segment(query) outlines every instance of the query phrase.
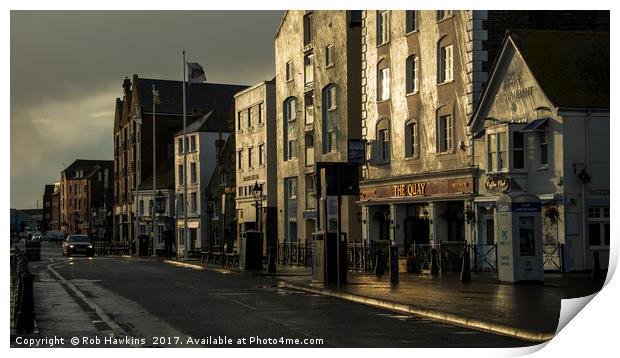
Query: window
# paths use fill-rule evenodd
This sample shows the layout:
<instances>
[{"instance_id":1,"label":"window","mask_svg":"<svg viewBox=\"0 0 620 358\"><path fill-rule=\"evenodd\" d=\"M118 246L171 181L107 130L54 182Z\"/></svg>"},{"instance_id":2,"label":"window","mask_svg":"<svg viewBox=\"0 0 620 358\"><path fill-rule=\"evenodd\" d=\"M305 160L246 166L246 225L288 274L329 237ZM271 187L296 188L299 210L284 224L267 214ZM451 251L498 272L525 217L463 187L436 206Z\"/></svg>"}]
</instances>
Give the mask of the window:
<instances>
[{"instance_id":1,"label":"window","mask_svg":"<svg viewBox=\"0 0 620 358\"><path fill-rule=\"evenodd\" d=\"M389 119L382 119L378 121L376 128L376 142L375 140L372 156L374 161L378 163L384 163L389 162L390 158L390 142L389 123Z\"/></svg>"},{"instance_id":2,"label":"window","mask_svg":"<svg viewBox=\"0 0 620 358\"><path fill-rule=\"evenodd\" d=\"M594 247L610 247L610 238L609 207L588 207L588 238L589 246Z\"/></svg>"},{"instance_id":3,"label":"window","mask_svg":"<svg viewBox=\"0 0 620 358\"><path fill-rule=\"evenodd\" d=\"M197 194L196 192L192 192L191 195L191 212L193 213L197 213L198 209L197 204Z\"/></svg>"},{"instance_id":4,"label":"window","mask_svg":"<svg viewBox=\"0 0 620 358\"><path fill-rule=\"evenodd\" d=\"M314 96L310 94L311 95L307 95L304 97L305 107L305 125L313 125L314 123L314 106L313 102L314 100Z\"/></svg>"},{"instance_id":5,"label":"window","mask_svg":"<svg viewBox=\"0 0 620 358\"><path fill-rule=\"evenodd\" d=\"M380 10L382 11L377 11L377 46L387 43L389 40L390 22L389 15L389 11L385 10Z\"/></svg>"},{"instance_id":6,"label":"window","mask_svg":"<svg viewBox=\"0 0 620 358\"><path fill-rule=\"evenodd\" d=\"M497 171L497 134L493 133L488 135L488 171L492 172Z\"/></svg>"},{"instance_id":7,"label":"window","mask_svg":"<svg viewBox=\"0 0 620 358\"><path fill-rule=\"evenodd\" d=\"M498 167L501 170L508 170L508 162L507 157L508 153L507 132L500 132L497 137L498 143L498 160L499 158Z\"/></svg>"},{"instance_id":8,"label":"window","mask_svg":"<svg viewBox=\"0 0 620 358\"><path fill-rule=\"evenodd\" d=\"M241 170L242 168L242 154L243 150L241 148L237 153L237 164L238 170Z\"/></svg>"},{"instance_id":9,"label":"window","mask_svg":"<svg viewBox=\"0 0 620 358\"><path fill-rule=\"evenodd\" d=\"M291 150L295 150L295 146L290 143L290 142L295 140L297 135L297 128L295 123L296 117L296 101L295 97L290 97L284 101L284 110L283 133L282 143L284 148L283 153L283 160L289 160L294 157L296 157L296 152L292 152Z\"/></svg>"},{"instance_id":10,"label":"window","mask_svg":"<svg viewBox=\"0 0 620 358\"><path fill-rule=\"evenodd\" d=\"M252 168L252 152L253 148L251 147L249 147L248 150L248 168Z\"/></svg>"},{"instance_id":11,"label":"window","mask_svg":"<svg viewBox=\"0 0 620 358\"><path fill-rule=\"evenodd\" d=\"M305 164L306 166L310 166L314 165L315 162L314 157L314 132L310 132L312 133L307 133L305 136Z\"/></svg>"},{"instance_id":12,"label":"window","mask_svg":"<svg viewBox=\"0 0 620 358\"><path fill-rule=\"evenodd\" d=\"M196 152L196 136L194 135L190 137L190 151L194 152L195 150Z\"/></svg>"},{"instance_id":13,"label":"window","mask_svg":"<svg viewBox=\"0 0 620 358\"><path fill-rule=\"evenodd\" d=\"M417 30L418 22L417 15L418 17L418 11L414 10L406 10L406 33L409 33Z\"/></svg>"},{"instance_id":14,"label":"window","mask_svg":"<svg viewBox=\"0 0 620 358\"><path fill-rule=\"evenodd\" d=\"M438 83L445 83L453 80L453 45L448 45L440 47L439 60L438 79Z\"/></svg>"},{"instance_id":15,"label":"window","mask_svg":"<svg viewBox=\"0 0 620 358\"><path fill-rule=\"evenodd\" d=\"M441 21L450 17L453 15L453 10L437 10L436 13L437 21Z\"/></svg>"},{"instance_id":16,"label":"window","mask_svg":"<svg viewBox=\"0 0 620 358\"><path fill-rule=\"evenodd\" d=\"M292 139L288 141L288 146L289 160L297 157L297 141L296 139Z\"/></svg>"},{"instance_id":17,"label":"window","mask_svg":"<svg viewBox=\"0 0 620 358\"><path fill-rule=\"evenodd\" d=\"M407 58L406 63L406 93L414 93L418 92L418 70L417 57L414 55L412 55Z\"/></svg>"},{"instance_id":18,"label":"window","mask_svg":"<svg viewBox=\"0 0 620 358\"><path fill-rule=\"evenodd\" d=\"M304 15L303 21L304 29L304 45L306 45L312 42L313 38L312 27L312 13L307 13L309 14Z\"/></svg>"},{"instance_id":19,"label":"window","mask_svg":"<svg viewBox=\"0 0 620 358\"><path fill-rule=\"evenodd\" d=\"M259 103L258 106L258 122L260 126L263 122L263 103Z\"/></svg>"},{"instance_id":20,"label":"window","mask_svg":"<svg viewBox=\"0 0 620 358\"><path fill-rule=\"evenodd\" d=\"M259 165L263 165L264 163L264 144L259 144L258 149L258 155Z\"/></svg>"},{"instance_id":21,"label":"window","mask_svg":"<svg viewBox=\"0 0 620 358\"><path fill-rule=\"evenodd\" d=\"M388 66L387 68L387 61L381 61L378 66L379 67L378 72L378 86L377 90L378 94L378 101L382 101L390 99L390 71ZM386 66L383 69L382 66Z\"/></svg>"},{"instance_id":22,"label":"window","mask_svg":"<svg viewBox=\"0 0 620 358\"><path fill-rule=\"evenodd\" d=\"M447 152L452 151L453 147L452 115L441 115L439 118L438 128L439 138L439 152Z\"/></svg>"},{"instance_id":23,"label":"window","mask_svg":"<svg viewBox=\"0 0 620 358\"><path fill-rule=\"evenodd\" d=\"M310 174L311 175L307 175L305 179L306 183L306 198L305 209L308 210L315 210L316 208L316 195L314 175Z\"/></svg>"},{"instance_id":24,"label":"window","mask_svg":"<svg viewBox=\"0 0 620 358\"><path fill-rule=\"evenodd\" d=\"M296 120L296 101L293 97L285 102L285 114L286 118L284 118L288 121L292 121Z\"/></svg>"},{"instance_id":25,"label":"window","mask_svg":"<svg viewBox=\"0 0 620 358\"><path fill-rule=\"evenodd\" d=\"M243 111L239 111L237 114L237 130L240 131L242 130L242 120L243 114L242 116Z\"/></svg>"},{"instance_id":26,"label":"window","mask_svg":"<svg viewBox=\"0 0 620 358\"><path fill-rule=\"evenodd\" d=\"M190 165L190 171L191 183L196 183L197 181L196 163L195 162L191 162Z\"/></svg>"},{"instance_id":27,"label":"window","mask_svg":"<svg viewBox=\"0 0 620 358\"><path fill-rule=\"evenodd\" d=\"M310 54L306 54L304 57L304 85L307 86L313 84L313 55L311 52Z\"/></svg>"},{"instance_id":28,"label":"window","mask_svg":"<svg viewBox=\"0 0 620 358\"><path fill-rule=\"evenodd\" d=\"M183 165L181 164L179 165L178 166L178 177L179 185L183 185L184 183L184 174Z\"/></svg>"},{"instance_id":29,"label":"window","mask_svg":"<svg viewBox=\"0 0 620 358\"><path fill-rule=\"evenodd\" d=\"M330 152L337 151L337 132L335 131L329 131L328 133L327 140L328 138L327 145L327 151Z\"/></svg>"},{"instance_id":30,"label":"window","mask_svg":"<svg viewBox=\"0 0 620 358\"><path fill-rule=\"evenodd\" d=\"M219 204L218 200L215 200L214 204L213 202L213 208L212 219L215 220L219 219Z\"/></svg>"},{"instance_id":31,"label":"window","mask_svg":"<svg viewBox=\"0 0 620 358\"><path fill-rule=\"evenodd\" d=\"M417 144L418 146L417 133L417 123L412 121L406 124L405 133L405 146L406 144L405 156L408 158L412 158L418 156Z\"/></svg>"},{"instance_id":32,"label":"window","mask_svg":"<svg viewBox=\"0 0 620 358\"><path fill-rule=\"evenodd\" d=\"M329 67L334 65L334 46L332 45L328 45L325 50L325 63L326 67Z\"/></svg>"},{"instance_id":33,"label":"window","mask_svg":"<svg viewBox=\"0 0 620 358\"><path fill-rule=\"evenodd\" d=\"M337 106L336 87L337 86L330 86L327 91L327 106L328 110L335 110Z\"/></svg>"},{"instance_id":34,"label":"window","mask_svg":"<svg viewBox=\"0 0 620 358\"><path fill-rule=\"evenodd\" d=\"M185 212L185 208L184 197L182 193L179 193L178 196L178 211L181 215L182 214Z\"/></svg>"},{"instance_id":35,"label":"window","mask_svg":"<svg viewBox=\"0 0 620 358\"><path fill-rule=\"evenodd\" d=\"M285 77L286 81L292 81L293 77L292 76L292 61L291 63L290 61L286 63L285 70Z\"/></svg>"},{"instance_id":36,"label":"window","mask_svg":"<svg viewBox=\"0 0 620 358\"><path fill-rule=\"evenodd\" d=\"M541 166L545 166L548 165L548 133L546 129L546 128L538 132L539 148L539 152L540 158L539 156L540 164Z\"/></svg>"},{"instance_id":37,"label":"window","mask_svg":"<svg viewBox=\"0 0 620 358\"><path fill-rule=\"evenodd\" d=\"M250 128L252 127L252 115L251 108L248 108L247 111L247 127Z\"/></svg>"},{"instance_id":38,"label":"window","mask_svg":"<svg viewBox=\"0 0 620 358\"><path fill-rule=\"evenodd\" d=\"M182 142L182 138L178 138L177 143L177 152L178 154L182 154L183 153Z\"/></svg>"},{"instance_id":39,"label":"window","mask_svg":"<svg viewBox=\"0 0 620 358\"><path fill-rule=\"evenodd\" d=\"M141 199L139 201L139 207L138 211L139 215L143 216L144 214L144 201L145 200Z\"/></svg>"},{"instance_id":40,"label":"window","mask_svg":"<svg viewBox=\"0 0 620 358\"><path fill-rule=\"evenodd\" d=\"M227 174L226 172L222 170L219 174L220 174L219 176L220 186L226 186L227 184Z\"/></svg>"},{"instance_id":41,"label":"window","mask_svg":"<svg viewBox=\"0 0 620 358\"><path fill-rule=\"evenodd\" d=\"M515 169L525 169L525 147L524 136L523 132L516 131L511 134L513 134L513 156L512 160L513 160L512 167Z\"/></svg>"}]
</instances>

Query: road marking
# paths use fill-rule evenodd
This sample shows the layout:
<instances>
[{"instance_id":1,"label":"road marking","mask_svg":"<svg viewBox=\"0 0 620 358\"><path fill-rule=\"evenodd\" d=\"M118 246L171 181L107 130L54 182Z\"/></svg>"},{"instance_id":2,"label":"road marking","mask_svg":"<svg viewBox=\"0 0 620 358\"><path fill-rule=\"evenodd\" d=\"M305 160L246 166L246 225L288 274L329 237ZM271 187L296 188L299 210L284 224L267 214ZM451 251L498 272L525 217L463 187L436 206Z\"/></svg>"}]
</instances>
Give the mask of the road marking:
<instances>
[{"instance_id":1,"label":"road marking","mask_svg":"<svg viewBox=\"0 0 620 358\"><path fill-rule=\"evenodd\" d=\"M96 304L88 298L87 298L83 292L70 282L54 269L54 266L61 265L68 263L71 260L67 260L62 262L49 264L47 268L77 296L97 314L101 320L103 322L109 326L118 337L129 336L129 335L124 329L108 316L106 312L104 311ZM141 347L138 345L129 345L135 347Z\"/></svg>"}]
</instances>

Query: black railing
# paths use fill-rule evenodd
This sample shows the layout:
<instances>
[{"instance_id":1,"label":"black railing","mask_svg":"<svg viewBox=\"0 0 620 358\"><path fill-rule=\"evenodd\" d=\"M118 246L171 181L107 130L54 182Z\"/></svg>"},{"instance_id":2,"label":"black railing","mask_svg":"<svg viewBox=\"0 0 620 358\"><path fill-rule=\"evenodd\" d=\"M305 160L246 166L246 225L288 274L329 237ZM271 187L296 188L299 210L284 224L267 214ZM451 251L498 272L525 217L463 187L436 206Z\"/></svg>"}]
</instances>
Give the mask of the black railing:
<instances>
[{"instance_id":1,"label":"black railing","mask_svg":"<svg viewBox=\"0 0 620 358\"><path fill-rule=\"evenodd\" d=\"M114 255L130 255L129 245L129 241L93 241L93 245L95 252L97 256Z\"/></svg>"},{"instance_id":2,"label":"black railing","mask_svg":"<svg viewBox=\"0 0 620 358\"><path fill-rule=\"evenodd\" d=\"M311 266L312 262L312 251L311 246L304 243L290 242L282 242L278 244L277 259L277 264L283 264L303 266Z\"/></svg>"},{"instance_id":3,"label":"black railing","mask_svg":"<svg viewBox=\"0 0 620 358\"><path fill-rule=\"evenodd\" d=\"M15 331L19 333L32 333L35 327L34 323L35 319L34 298L33 285L35 276L30 272L27 257L16 247L11 256L11 282L13 297L11 298L12 310L12 319Z\"/></svg>"}]
</instances>

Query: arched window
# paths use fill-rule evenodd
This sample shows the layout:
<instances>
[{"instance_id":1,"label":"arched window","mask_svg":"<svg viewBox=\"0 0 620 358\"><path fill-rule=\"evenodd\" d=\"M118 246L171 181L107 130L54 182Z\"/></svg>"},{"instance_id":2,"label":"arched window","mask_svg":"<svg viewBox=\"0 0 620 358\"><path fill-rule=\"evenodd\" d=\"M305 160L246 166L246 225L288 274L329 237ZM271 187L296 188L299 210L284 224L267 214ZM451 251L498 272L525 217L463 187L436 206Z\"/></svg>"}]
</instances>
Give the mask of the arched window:
<instances>
[{"instance_id":1,"label":"arched window","mask_svg":"<svg viewBox=\"0 0 620 358\"><path fill-rule=\"evenodd\" d=\"M450 40L445 36L438 41L437 72L437 83L439 84L449 82L453 80L453 46Z\"/></svg>"},{"instance_id":2,"label":"arched window","mask_svg":"<svg viewBox=\"0 0 620 358\"><path fill-rule=\"evenodd\" d=\"M416 55L412 53L406 60L406 75L405 73L406 81L406 94L414 93L418 92L418 77L419 79L418 70L418 59Z\"/></svg>"},{"instance_id":3,"label":"arched window","mask_svg":"<svg viewBox=\"0 0 620 358\"><path fill-rule=\"evenodd\" d=\"M382 101L390 99L390 65L388 59L383 59L377 63L377 101Z\"/></svg>"},{"instance_id":4,"label":"arched window","mask_svg":"<svg viewBox=\"0 0 620 358\"><path fill-rule=\"evenodd\" d=\"M283 106L284 117L283 124L283 158L285 161L297 157L296 143L297 143L296 137L297 133L296 126L297 113L296 98L294 97L289 97L284 101Z\"/></svg>"},{"instance_id":5,"label":"arched window","mask_svg":"<svg viewBox=\"0 0 620 358\"><path fill-rule=\"evenodd\" d=\"M415 158L419 157L419 152L418 145L419 147L418 138L418 131L419 129L417 121L411 120L406 123L405 128L405 156L408 158Z\"/></svg>"},{"instance_id":6,"label":"arched window","mask_svg":"<svg viewBox=\"0 0 620 358\"><path fill-rule=\"evenodd\" d=\"M338 103L337 86L334 84L329 84L323 88L322 93L322 136L323 146L322 144L323 153L333 152L338 150L338 115L337 111Z\"/></svg>"},{"instance_id":7,"label":"arched window","mask_svg":"<svg viewBox=\"0 0 620 358\"><path fill-rule=\"evenodd\" d=\"M381 163L385 163L390 161L390 136L389 119L382 119L378 121L376 128L376 154L377 162Z\"/></svg>"},{"instance_id":8,"label":"arched window","mask_svg":"<svg viewBox=\"0 0 620 358\"><path fill-rule=\"evenodd\" d=\"M436 129L437 137L437 152L441 153L453 151L454 147L453 145L454 141L454 124L452 111L450 106L443 106L438 109L436 113L437 121Z\"/></svg>"}]
</instances>

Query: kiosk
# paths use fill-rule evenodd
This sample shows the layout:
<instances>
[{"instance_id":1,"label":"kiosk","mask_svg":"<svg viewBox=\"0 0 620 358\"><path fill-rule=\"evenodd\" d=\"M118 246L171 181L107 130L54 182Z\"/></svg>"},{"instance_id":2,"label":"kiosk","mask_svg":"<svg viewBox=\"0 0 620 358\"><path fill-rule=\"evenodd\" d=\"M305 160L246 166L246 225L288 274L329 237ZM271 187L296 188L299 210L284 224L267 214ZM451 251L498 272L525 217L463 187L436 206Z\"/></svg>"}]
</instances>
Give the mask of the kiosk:
<instances>
[{"instance_id":1,"label":"kiosk","mask_svg":"<svg viewBox=\"0 0 620 358\"><path fill-rule=\"evenodd\" d=\"M543 272L541 216L540 212L541 208L540 199L534 195L518 193L509 193L498 198L495 222L496 223L498 266L498 280L503 283L515 283L523 281L534 281L543 282Z\"/></svg>"}]
</instances>

